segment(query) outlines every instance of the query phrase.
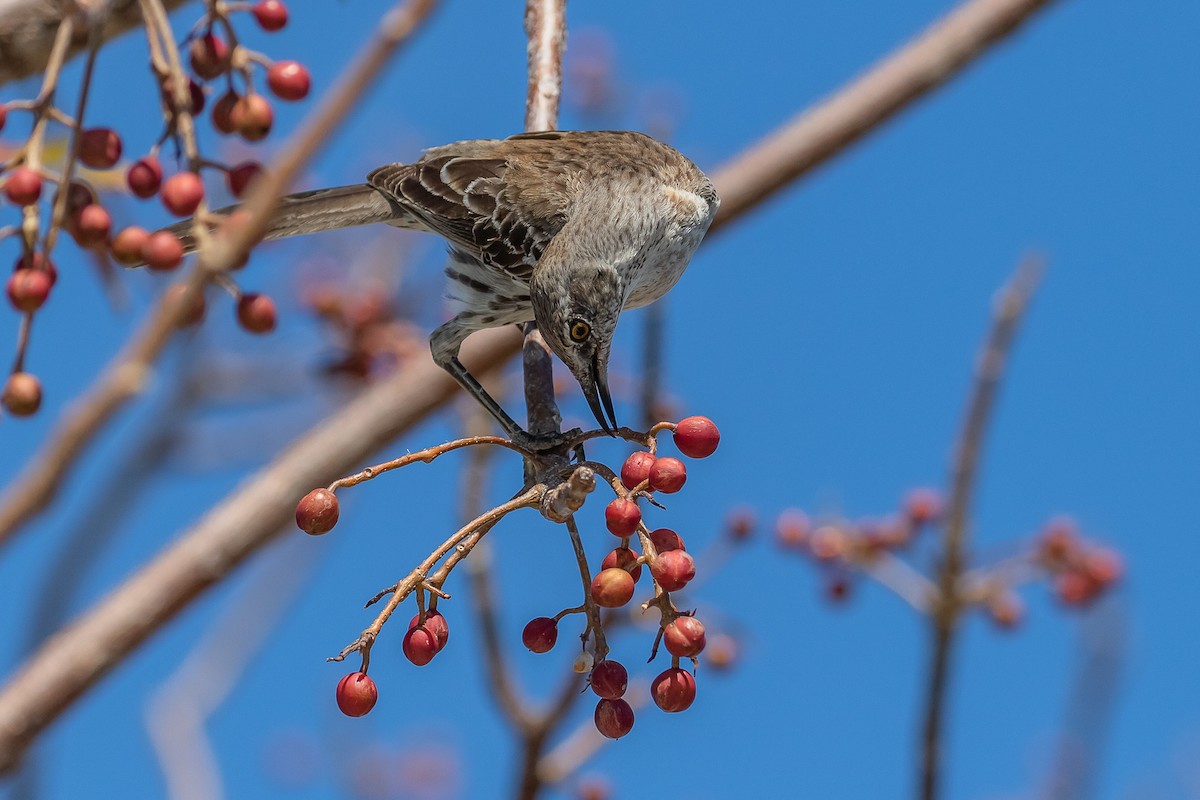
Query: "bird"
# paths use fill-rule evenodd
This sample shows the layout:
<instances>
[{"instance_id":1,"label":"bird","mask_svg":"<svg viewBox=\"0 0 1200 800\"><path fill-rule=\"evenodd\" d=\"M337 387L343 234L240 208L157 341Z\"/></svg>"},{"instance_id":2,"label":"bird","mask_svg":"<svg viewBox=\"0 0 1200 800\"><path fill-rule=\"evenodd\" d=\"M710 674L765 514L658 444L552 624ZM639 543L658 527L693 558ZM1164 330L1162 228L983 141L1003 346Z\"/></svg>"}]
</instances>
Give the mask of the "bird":
<instances>
[{"instance_id":1,"label":"bird","mask_svg":"<svg viewBox=\"0 0 1200 800\"><path fill-rule=\"evenodd\" d=\"M465 140L427 149L416 162L388 164L372 171L361 184L301 192L282 198L267 226L265 240L375 223L439 234L449 243L450 259L445 271L449 296L461 304L461 310L429 337L433 359L488 410L511 439L535 446L540 438L525 432L465 368L458 357L463 340L475 330L535 321L550 349L571 371L601 429L612 436L618 426L608 383L608 365L615 328L622 310L645 306L663 296L681 277L717 212L720 201L712 181L678 150L638 131L560 131L523 132L504 139ZM189 219L168 228L191 250L195 248ZM216 216L232 214L237 205L215 211Z\"/></svg>"}]
</instances>

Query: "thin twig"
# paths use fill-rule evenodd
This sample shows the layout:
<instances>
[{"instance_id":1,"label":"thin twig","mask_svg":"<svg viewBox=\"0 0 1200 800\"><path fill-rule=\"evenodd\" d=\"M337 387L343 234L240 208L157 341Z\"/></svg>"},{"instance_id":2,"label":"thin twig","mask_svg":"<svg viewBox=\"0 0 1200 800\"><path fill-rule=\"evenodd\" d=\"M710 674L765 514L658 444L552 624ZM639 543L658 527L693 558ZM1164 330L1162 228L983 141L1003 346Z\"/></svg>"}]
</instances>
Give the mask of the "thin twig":
<instances>
[{"instance_id":1,"label":"thin twig","mask_svg":"<svg viewBox=\"0 0 1200 800\"><path fill-rule=\"evenodd\" d=\"M958 592L964 565L969 526L970 509L983 442L1012 341L1040 277L1043 265L1039 258L1027 258L1019 266L1007 286L999 293L991 330L980 354L974 383L952 467L947 518L943 536L937 602L932 611L933 641L922 742L919 796L923 800L934 800L938 796L945 698L948 684L949 657L963 604Z\"/></svg>"}]
</instances>

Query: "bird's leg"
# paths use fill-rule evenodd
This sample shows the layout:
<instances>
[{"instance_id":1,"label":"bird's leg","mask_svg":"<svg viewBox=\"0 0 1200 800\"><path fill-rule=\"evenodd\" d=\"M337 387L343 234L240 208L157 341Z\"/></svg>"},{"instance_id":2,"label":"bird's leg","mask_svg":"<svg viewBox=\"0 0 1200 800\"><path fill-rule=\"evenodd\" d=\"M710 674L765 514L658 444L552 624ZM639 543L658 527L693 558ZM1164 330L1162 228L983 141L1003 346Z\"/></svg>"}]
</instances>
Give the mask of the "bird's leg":
<instances>
[{"instance_id":1,"label":"bird's leg","mask_svg":"<svg viewBox=\"0 0 1200 800\"><path fill-rule=\"evenodd\" d=\"M435 362L444 369L497 420L506 435L516 444L531 451L551 450L559 448L574 440L583 432L579 428L563 433L536 435L525 431L501 406L459 360L457 353L463 339L468 331L452 320L436 330L430 340L432 354Z\"/></svg>"}]
</instances>

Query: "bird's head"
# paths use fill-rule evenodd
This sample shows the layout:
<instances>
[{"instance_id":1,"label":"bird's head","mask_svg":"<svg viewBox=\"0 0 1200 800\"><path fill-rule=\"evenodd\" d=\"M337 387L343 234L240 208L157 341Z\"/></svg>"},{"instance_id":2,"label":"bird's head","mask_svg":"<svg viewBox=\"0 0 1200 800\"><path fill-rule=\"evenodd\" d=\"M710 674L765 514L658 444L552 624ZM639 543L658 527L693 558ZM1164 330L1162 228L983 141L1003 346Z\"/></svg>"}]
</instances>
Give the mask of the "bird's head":
<instances>
[{"instance_id":1,"label":"bird's head","mask_svg":"<svg viewBox=\"0 0 1200 800\"><path fill-rule=\"evenodd\" d=\"M578 381L593 413L601 428L610 433L616 429L617 425L607 379L610 350L618 318L624 302L624 286L618 271L610 265L601 263L583 266L548 262L544 260L534 272L530 284L531 300L536 321L549 347L567 366Z\"/></svg>"}]
</instances>

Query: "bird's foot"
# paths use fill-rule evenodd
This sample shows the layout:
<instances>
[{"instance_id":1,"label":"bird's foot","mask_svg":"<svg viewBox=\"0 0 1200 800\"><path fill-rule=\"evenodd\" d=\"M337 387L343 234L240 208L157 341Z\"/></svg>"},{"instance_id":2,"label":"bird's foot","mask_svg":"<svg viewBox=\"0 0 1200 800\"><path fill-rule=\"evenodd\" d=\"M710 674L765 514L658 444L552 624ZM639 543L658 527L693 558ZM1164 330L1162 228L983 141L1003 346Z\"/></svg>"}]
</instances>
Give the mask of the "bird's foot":
<instances>
[{"instance_id":1,"label":"bird's foot","mask_svg":"<svg viewBox=\"0 0 1200 800\"><path fill-rule=\"evenodd\" d=\"M565 450L575 445L583 434L583 430L579 428L574 428L564 432L556 432L544 434L535 434L519 429L511 434L511 439L518 447L534 453L548 453Z\"/></svg>"}]
</instances>

